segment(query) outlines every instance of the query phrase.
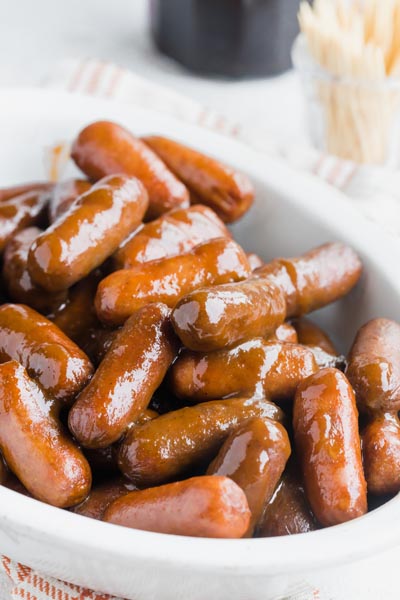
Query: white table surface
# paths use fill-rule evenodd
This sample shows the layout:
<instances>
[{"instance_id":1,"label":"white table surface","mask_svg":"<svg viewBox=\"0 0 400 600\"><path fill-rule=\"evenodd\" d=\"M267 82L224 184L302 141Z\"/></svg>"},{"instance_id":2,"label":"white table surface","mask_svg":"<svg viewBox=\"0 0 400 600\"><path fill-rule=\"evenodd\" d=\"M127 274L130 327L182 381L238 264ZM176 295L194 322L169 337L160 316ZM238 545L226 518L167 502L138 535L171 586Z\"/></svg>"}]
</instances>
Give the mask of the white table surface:
<instances>
[{"instance_id":1,"label":"white table surface","mask_svg":"<svg viewBox=\"0 0 400 600\"><path fill-rule=\"evenodd\" d=\"M289 73L277 78L236 82L205 78L192 75L172 61L159 55L152 45L148 31L148 0L0 0L0 87L41 84L57 67L57 63L64 58L95 57L113 61L151 79L195 98L204 104L214 108L245 124L250 121L259 123L266 133L281 141L298 141L304 136L301 93L295 74Z\"/></svg>"}]
</instances>

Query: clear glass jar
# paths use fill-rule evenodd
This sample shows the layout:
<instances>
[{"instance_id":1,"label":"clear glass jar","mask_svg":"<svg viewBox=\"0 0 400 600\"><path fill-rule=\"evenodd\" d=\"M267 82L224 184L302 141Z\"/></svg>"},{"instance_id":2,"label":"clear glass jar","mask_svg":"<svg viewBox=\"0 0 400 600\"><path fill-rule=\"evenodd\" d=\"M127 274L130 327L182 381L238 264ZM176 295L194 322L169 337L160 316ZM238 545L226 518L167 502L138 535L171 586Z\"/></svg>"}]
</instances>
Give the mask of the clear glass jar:
<instances>
[{"instance_id":1,"label":"clear glass jar","mask_svg":"<svg viewBox=\"0 0 400 600\"><path fill-rule=\"evenodd\" d=\"M376 82L354 79L337 78L324 70L312 59L308 50L306 39L300 34L295 41L292 51L293 64L300 76L305 96L307 122L312 142L320 150L333 155L359 163L396 165L400 164L400 80L389 78Z\"/></svg>"}]
</instances>

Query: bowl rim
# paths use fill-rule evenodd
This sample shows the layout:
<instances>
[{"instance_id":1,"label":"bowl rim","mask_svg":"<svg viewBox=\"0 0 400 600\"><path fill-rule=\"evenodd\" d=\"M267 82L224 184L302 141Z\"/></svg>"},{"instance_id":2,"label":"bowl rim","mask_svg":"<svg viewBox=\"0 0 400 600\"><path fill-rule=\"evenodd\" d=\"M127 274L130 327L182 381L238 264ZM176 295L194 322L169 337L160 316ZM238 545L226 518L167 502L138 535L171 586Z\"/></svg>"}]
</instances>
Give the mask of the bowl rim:
<instances>
[{"instance_id":1,"label":"bowl rim","mask_svg":"<svg viewBox=\"0 0 400 600\"><path fill-rule=\"evenodd\" d=\"M317 569L324 566L349 562L400 544L400 495L364 516L344 524L308 533L282 537L234 540L222 540L177 536L134 530L94 520L53 507L0 486L0 541L3 535L12 539L19 536L59 548L73 547L79 555L109 561L111 556L126 565L151 561L161 569L178 564L181 569L202 572L226 572L233 576L242 574L265 575ZM281 161L255 151L235 140L164 115L118 102L56 91L23 89L0 90L0 110L22 110L24 105L30 102L41 102L41 110L51 112L55 106L68 106L71 111L95 109L106 113L107 117L127 123L143 118L155 123L156 130L173 131L175 137L196 138L195 147L211 146L216 157L222 153L226 162L240 162L242 169L252 178L263 180L268 169L268 184L278 190L283 190L302 211L325 223L341 238L352 239L356 249L369 255L369 260L377 264L400 298L400 282L397 267L400 256L400 241L386 234L377 226L358 213L339 191L310 175L290 168ZM372 252L371 239L375 241Z\"/></svg>"}]
</instances>

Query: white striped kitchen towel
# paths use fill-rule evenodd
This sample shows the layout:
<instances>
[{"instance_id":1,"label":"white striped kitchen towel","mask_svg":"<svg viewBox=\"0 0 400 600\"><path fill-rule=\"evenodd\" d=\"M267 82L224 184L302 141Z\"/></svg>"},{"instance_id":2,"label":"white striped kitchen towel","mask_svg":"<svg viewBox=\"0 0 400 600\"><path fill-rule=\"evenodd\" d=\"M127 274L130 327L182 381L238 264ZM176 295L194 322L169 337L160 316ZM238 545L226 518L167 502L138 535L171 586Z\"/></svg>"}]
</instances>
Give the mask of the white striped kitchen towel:
<instances>
[{"instance_id":1,"label":"white striped kitchen towel","mask_svg":"<svg viewBox=\"0 0 400 600\"><path fill-rule=\"evenodd\" d=\"M95 59L68 59L63 61L44 83L45 86L106 98L112 98L146 108L150 108L186 121L218 132L225 135L235 137L257 149L271 155L279 156L295 168L306 170L343 191L363 214L383 226L387 232L400 236L400 170L378 167L362 166L327 155L323 155L308 145L283 145L268 137L259 130L258 123L242 125L232 121L211 108L204 106L197 101L137 75L112 63Z\"/></svg>"}]
</instances>

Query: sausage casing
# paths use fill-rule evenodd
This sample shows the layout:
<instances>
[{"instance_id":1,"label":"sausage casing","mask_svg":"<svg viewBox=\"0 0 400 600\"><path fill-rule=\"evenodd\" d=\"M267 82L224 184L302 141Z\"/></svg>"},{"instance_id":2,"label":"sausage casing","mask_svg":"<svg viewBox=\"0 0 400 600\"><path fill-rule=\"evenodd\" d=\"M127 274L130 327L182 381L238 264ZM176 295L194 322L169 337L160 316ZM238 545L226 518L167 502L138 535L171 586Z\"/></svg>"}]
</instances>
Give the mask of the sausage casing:
<instances>
[{"instance_id":1,"label":"sausage casing","mask_svg":"<svg viewBox=\"0 0 400 600\"><path fill-rule=\"evenodd\" d=\"M339 299L350 291L360 278L362 267L361 261L352 248L340 243L328 243L313 249L300 257L276 259L254 272L261 276L267 276L285 292L287 303L287 313L289 317L298 316L311 312Z\"/></svg>"},{"instance_id":2,"label":"sausage casing","mask_svg":"<svg viewBox=\"0 0 400 600\"><path fill-rule=\"evenodd\" d=\"M24 368L15 361L0 364L0 447L8 465L22 483L36 498L58 507L67 507L81 502L89 492L91 484L91 474L89 466L83 455L63 430L54 413L54 404L47 399L39 386L29 378Z\"/></svg>"},{"instance_id":3,"label":"sausage casing","mask_svg":"<svg viewBox=\"0 0 400 600\"><path fill-rule=\"evenodd\" d=\"M373 494L382 495L396 493L400 491L400 423L397 414L383 413L375 416L367 425L362 434L362 444L365 475L369 492Z\"/></svg>"},{"instance_id":4,"label":"sausage casing","mask_svg":"<svg viewBox=\"0 0 400 600\"><path fill-rule=\"evenodd\" d=\"M250 252L252 253L247 253L247 257L251 268L252 270L253 271L261 267L265 264L263 260L257 254Z\"/></svg>"},{"instance_id":5,"label":"sausage casing","mask_svg":"<svg viewBox=\"0 0 400 600\"><path fill-rule=\"evenodd\" d=\"M92 184L88 180L82 179L69 179L64 181L61 181L54 185L51 191L48 210L50 223L54 223L61 215L68 211L77 198L90 190Z\"/></svg>"},{"instance_id":6,"label":"sausage casing","mask_svg":"<svg viewBox=\"0 0 400 600\"><path fill-rule=\"evenodd\" d=\"M255 418L247 422L232 433L225 441L216 457L207 469L207 474L227 476L235 482L245 493L251 513L251 518L247 535L251 536L260 519L266 504L271 498L279 481L291 452L289 439L286 431L281 424L268 419Z\"/></svg>"},{"instance_id":7,"label":"sausage casing","mask_svg":"<svg viewBox=\"0 0 400 600\"><path fill-rule=\"evenodd\" d=\"M241 538L247 530L250 518L250 513L244 492L232 481L226 477L210 476L203 476L165 485L155 488L132 492L114 501L106 510L103 520L108 522L133 528L170 534L200 537L223 538Z\"/></svg>"},{"instance_id":8,"label":"sausage casing","mask_svg":"<svg viewBox=\"0 0 400 600\"><path fill-rule=\"evenodd\" d=\"M117 477L110 481L104 482L93 487L88 497L81 503L71 509L71 512L84 516L98 520L102 520L106 509L110 504L118 498L127 494L136 489L132 483L122 477Z\"/></svg>"},{"instance_id":9,"label":"sausage casing","mask_svg":"<svg viewBox=\"0 0 400 600\"><path fill-rule=\"evenodd\" d=\"M307 346L313 354L317 364L320 369L328 367L333 367L338 369L344 371L346 364L346 360L345 356L341 355L333 355L332 353L324 351L320 346Z\"/></svg>"},{"instance_id":10,"label":"sausage casing","mask_svg":"<svg viewBox=\"0 0 400 600\"><path fill-rule=\"evenodd\" d=\"M189 204L189 194L183 183L177 179L157 155L144 143L118 124L106 121L98 121L84 128L79 134L72 147L72 157L76 164L90 179L97 180L105 176L120 173L129 176L133 176L141 180L149 195L149 206L146 219L151 220L176 207L186 208Z\"/></svg>"},{"instance_id":11,"label":"sausage casing","mask_svg":"<svg viewBox=\"0 0 400 600\"><path fill-rule=\"evenodd\" d=\"M186 472L188 468L211 460L216 454L227 436L241 424L254 417L262 417L282 420L283 414L277 406L265 400L252 401L243 397L234 399L218 400L176 410L156 418L139 426L132 427L120 446L118 460L121 471L140 487L155 485L169 481Z\"/></svg>"},{"instance_id":12,"label":"sausage casing","mask_svg":"<svg viewBox=\"0 0 400 600\"><path fill-rule=\"evenodd\" d=\"M297 474L292 469L285 472L279 485L264 512L262 520L258 527L256 533L257 537L268 537L290 535L301 533L305 533L317 529L317 524L308 504L305 494L304 487Z\"/></svg>"},{"instance_id":13,"label":"sausage casing","mask_svg":"<svg viewBox=\"0 0 400 600\"><path fill-rule=\"evenodd\" d=\"M400 325L388 319L378 318L370 321L359 330L350 351L346 373L355 391L358 407L361 412L387 411L392 412L400 410Z\"/></svg>"},{"instance_id":14,"label":"sausage casing","mask_svg":"<svg viewBox=\"0 0 400 600\"><path fill-rule=\"evenodd\" d=\"M221 218L225 222L229 223L237 220L245 214L252 204L254 199L254 189L248 178L243 174L213 158L168 138L157 136L149 136L142 139L151 147L174 173L186 184L200 202L212 208Z\"/></svg>"},{"instance_id":15,"label":"sausage casing","mask_svg":"<svg viewBox=\"0 0 400 600\"><path fill-rule=\"evenodd\" d=\"M15 234L8 243L4 251L3 270L3 277L10 299L16 302L27 304L32 308L44 314L51 313L61 306L66 301L67 295L65 291L50 294L39 287L31 280L27 266L29 249L32 244L43 231L35 227L30 227Z\"/></svg>"},{"instance_id":16,"label":"sausage casing","mask_svg":"<svg viewBox=\"0 0 400 600\"><path fill-rule=\"evenodd\" d=\"M327 334L323 330L310 320L305 318L295 319L292 323L297 333L299 343L310 346L317 346L327 353L331 354L335 356L338 354L332 342Z\"/></svg>"},{"instance_id":17,"label":"sausage casing","mask_svg":"<svg viewBox=\"0 0 400 600\"><path fill-rule=\"evenodd\" d=\"M33 496L14 474L9 471L6 480L1 484L5 487L20 494L24 495L28 497L32 498Z\"/></svg>"},{"instance_id":18,"label":"sausage casing","mask_svg":"<svg viewBox=\"0 0 400 600\"><path fill-rule=\"evenodd\" d=\"M98 287L95 300L96 312L101 321L109 325L120 325L132 314L147 304L154 302L161 302L173 308L179 300L188 293L201 286L236 281L243 279L251 273L245 253L238 244L228 238L218 238L197 246L191 251L185 254L155 261L128 269L116 271L101 281Z\"/></svg>"},{"instance_id":19,"label":"sausage casing","mask_svg":"<svg viewBox=\"0 0 400 600\"><path fill-rule=\"evenodd\" d=\"M69 414L69 427L75 437L84 447L93 448L105 447L118 440L128 427L147 407L154 392L161 383L168 368L176 356L178 345L169 320L170 311L164 304L151 304L134 314L117 335L91 381L78 397Z\"/></svg>"},{"instance_id":20,"label":"sausage casing","mask_svg":"<svg viewBox=\"0 0 400 600\"><path fill-rule=\"evenodd\" d=\"M69 401L85 386L92 374L93 368L87 356L57 327L50 321L26 305L5 304L0 307L0 363L12 359L18 361L27 369L29 375L35 378L49 396L58 400Z\"/></svg>"},{"instance_id":21,"label":"sausage casing","mask_svg":"<svg viewBox=\"0 0 400 600\"><path fill-rule=\"evenodd\" d=\"M219 237L231 237L230 232L216 214L208 207L201 205L195 205L185 209L175 209L146 224L126 240L116 252L113 257L115 269L126 269L143 263L189 252L197 245Z\"/></svg>"},{"instance_id":22,"label":"sausage casing","mask_svg":"<svg viewBox=\"0 0 400 600\"><path fill-rule=\"evenodd\" d=\"M296 391L293 416L293 423L296 448L302 468L307 496L314 514L322 525L328 526L344 522L362 515L367 511L366 486L362 465L360 439L358 429L358 415L353 391L344 374L336 369L328 368L319 371L301 383Z\"/></svg>"},{"instance_id":23,"label":"sausage casing","mask_svg":"<svg viewBox=\"0 0 400 600\"><path fill-rule=\"evenodd\" d=\"M54 184L50 182L46 182L33 182L9 187L0 189L0 202L10 200L25 193L30 192L38 192L50 190L53 188Z\"/></svg>"},{"instance_id":24,"label":"sausage casing","mask_svg":"<svg viewBox=\"0 0 400 600\"><path fill-rule=\"evenodd\" d=\"M295 329L291 323L285 322L278 327L272 335L268 337L268 340L273 341L277 341L293 343L295 344L299 343L297 333Z\"/></svg>"},{"instance_id":25,"label":"sausage casing","mask_svg":"<svg viewBox=\"0 0 400 600\"><path fill-rule=\"evenodd\" d=\"M261 397L266 396L275 401L289 399L293 396L299 383L318 369L312 351L304 346L282 342L268 342L258 337L229 350L220 350L206 354L184 350L172 367L170 380L173 391L178 397L187 399L193 402L200 402L215 398L221 398L241 394L249 394Z\"/></svg>"},{"instance_id":26,"label":"sausage casing","mask_svg":"<svg viewBox=\"0 0 400 600\"><path fill-rule=\"evenodd\" d=\"M283 322L286 315L286 301L281 289L267 279L257 278L252 278L241 282L210 287L196 290L182 298L175 308L172 315L172 322L176 332L186 347L193 350L207 352L229 347L258 336L269 337Z\"/></svg>"},{"instance_id":27,"label":"sausage casing","mask_svg":"<svg viewBox=\"0 0 400 600\"><path fill-rule=\"evenodd\" d=\"M10 239L17 231L30 226L39 224L49 200L48 191L38 190L33 190L7 200L0 202L0 252L2 252Z\"/></svg>"},{"instance_id":28,"label":"sausage casing","mask_svg":"<svg viewBox=\"0 0 400 600\"><path fill-rule=\"evenodd\" d=\"M33 281L49 291L58 291L66 289L87 275L114 252L123 239L138 226L141 221L148 204L147 192L137 179L119 175L114 175L103 179L76 200L72 207L45 231L33 244L30 250L28 260L28 268Z\"/></svg>"}]
</instances>

